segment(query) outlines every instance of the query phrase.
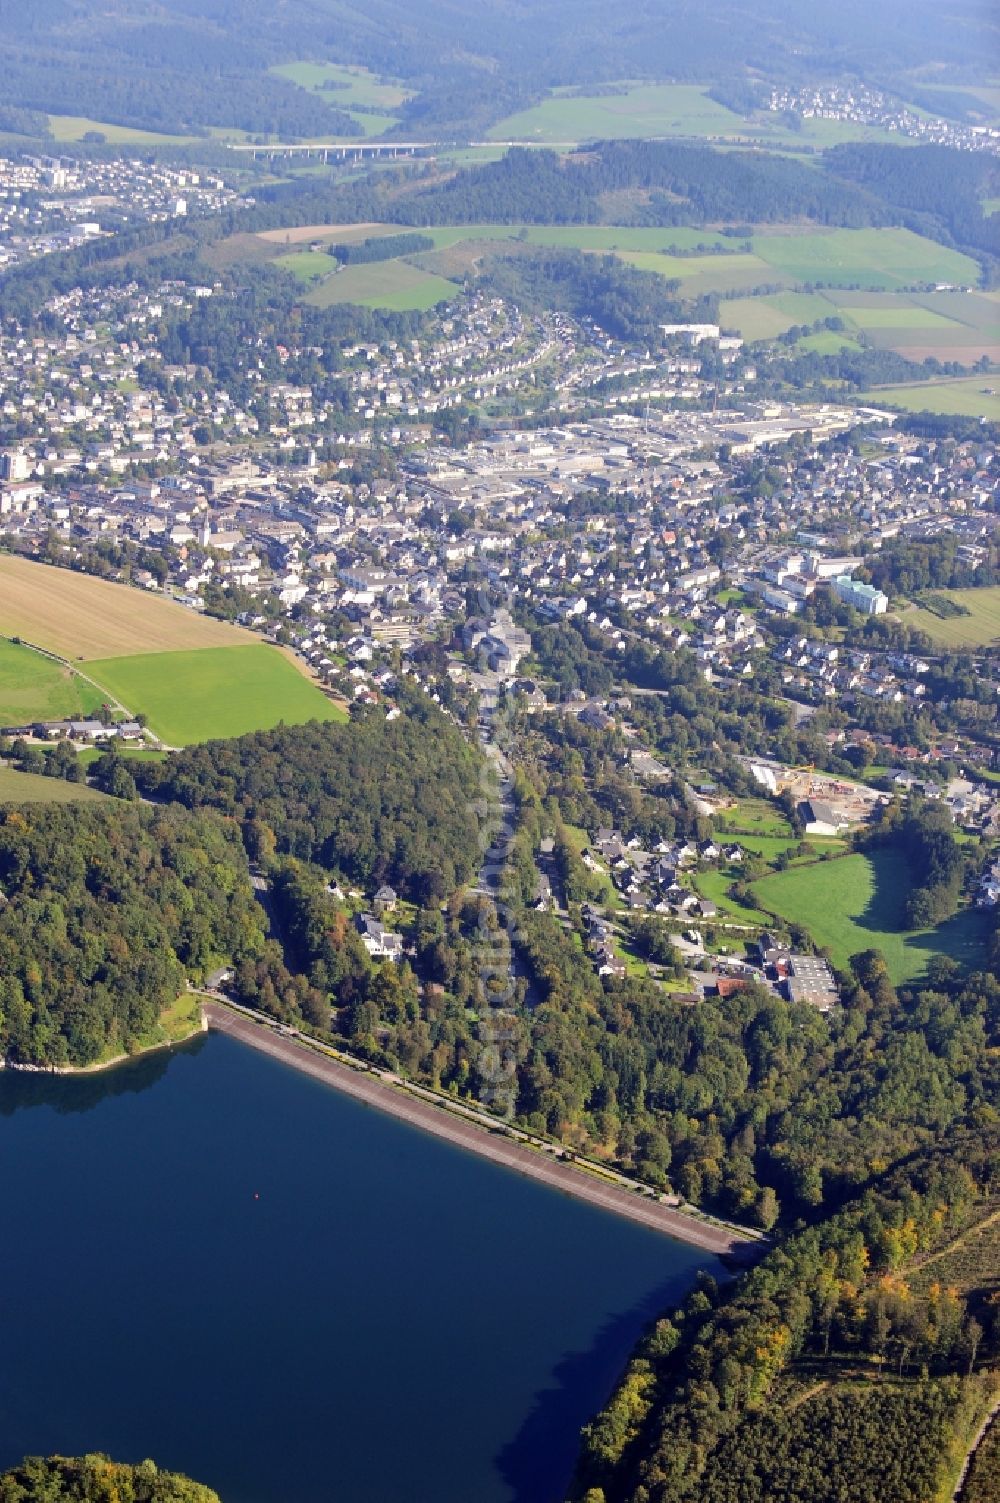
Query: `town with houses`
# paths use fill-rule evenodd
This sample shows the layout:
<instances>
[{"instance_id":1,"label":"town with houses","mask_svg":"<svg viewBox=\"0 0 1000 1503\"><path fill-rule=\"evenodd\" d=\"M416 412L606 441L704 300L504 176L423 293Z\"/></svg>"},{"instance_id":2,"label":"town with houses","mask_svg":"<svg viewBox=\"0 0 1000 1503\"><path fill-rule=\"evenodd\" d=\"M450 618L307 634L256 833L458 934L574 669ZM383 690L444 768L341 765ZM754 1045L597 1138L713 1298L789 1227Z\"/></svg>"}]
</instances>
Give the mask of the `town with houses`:
<instances>
[{"instance_id":1,"label":"town with houses","mask_svg":"<svg viewBox=\"0 0 1000 1503\"><path fill-rule=\"evenodd\" d=\"M443 307L429 336L325 349L258 348L230 383L172 355L169 331L220 286L110 284L52 294L44 337L6 333L0 343L0 547L172 596L189 610L223 615L293 649L308 672L344 704L394 706L393 688L405 673L474 727L477 702L505 703L522 722L554 712L606 737L626 776L645 789L682 774L631 719L628 687L601 696L566 689L534 664L532 631L560 623L585 629L612 661L633 647L692 654L704 684L751 686L787 709L796 725L833 708L841 718L831 742L864 747L887 772L878 790L755 760L751 774L767 797L792 796L805 838L846 836L890 798L918 786L948 803L957 826L993 840L1000 832L996 704L950 705L949 733L934 716L935 654L863 630L907 608L866 578L873 555L890 543L950 537L968 570L996 565L998 469L994 448L973 440L928 439L900 429L893 411L832 403L789 404L763 395L756 362L715 324L664 325L659 348L629 348L591 324L556 313L529 317L502 299L473 295ZM694 997L751 978L827 1010L838 998L830 966L766 933L749 934L698 887L697 873L722 869L736 881L746 855L737 836L646 848L629 828L590 830L582 861L608 882L609 902L584 907L585 943L602 978L622 977L621 914L669 918ZM16 262L100 233L109 203L145 218L216 212L232 197L220 180L137 162L62 164L56 158L0 166L0 254ZM401 959L392 892L381 893L357 916L362 941L373 959ZM149 739L140 724L90 722L0 728L6 735ZM918 747L900 738L898 709L928 710L933 734ZM565 899L540 857L538 904L565 912ZM990 860L977 893L982 907L1000 901L1000 863ZM724 827L726 800L690 789L700 815ZM471 406L493 415L469 428Z\"/></svg>"},{"instance_id":2,"label":"town with houses","mask_svg":"<svg viewBox=\"0 0 1000 1503\"><path fill-rule=\"evenodd\" d=\"M892 132L921 144L941 145L958 150L1000 154L1000 128L993 124L960 124L915 108L878 90L862 84L843 84L799 88L773 87L767 97L767 110L803 119L847 122Z\"/></svg>"},{"instance_id":3,"label":"town with houses","mask_svg":"<svg viewBox=\"0 0 1000 1503\"><path fill-rule=\"evenodd\" d=\"M0 1503L490 1503L1000 1503L1000 10L986 1L698 0L0 0L0 1149L4 1192Z\"/></svg>"},{"instance_id":4,"label":"town with houses","mask_svg":"<svg viewBox=\"0 0 1000 1503\"><path fill-rule=\"evenodd\" d=\"M0 157L0 273L53 253L71 250L127 227L216 214L242 200L221 178L210 173L137 158L88 159L23 154L15 158Z\"/></svg>"}]
</instances>

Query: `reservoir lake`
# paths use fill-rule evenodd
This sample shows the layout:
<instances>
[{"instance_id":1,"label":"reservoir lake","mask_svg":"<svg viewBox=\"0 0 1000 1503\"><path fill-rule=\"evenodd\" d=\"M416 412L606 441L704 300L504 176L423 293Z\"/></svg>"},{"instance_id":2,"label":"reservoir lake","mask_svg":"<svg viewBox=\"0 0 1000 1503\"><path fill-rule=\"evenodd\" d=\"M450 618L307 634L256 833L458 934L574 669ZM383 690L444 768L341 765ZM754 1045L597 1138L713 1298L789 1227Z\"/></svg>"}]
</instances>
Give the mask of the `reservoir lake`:
<instances>
[{"instance_id":1,"label":"reservoir lake","mask_svg":"<svg viewBox=\"0 0 1000 1503\"><path fill-rule=\"evenodd\" d=\"M105 1452L122 1461L154 1460L216 1488L225 1503L561 1503L574 1464L580 1427L606 1399L643 1327L691 1286L698 1270L721 1271L711 1256L551 1190L388 1117L225 1037L213 1033L180 1050L147 1057L104 1074L66 1078L0 1073L0 1333L0 1470L28 1454Z\"/></svg>"}]
</instances>

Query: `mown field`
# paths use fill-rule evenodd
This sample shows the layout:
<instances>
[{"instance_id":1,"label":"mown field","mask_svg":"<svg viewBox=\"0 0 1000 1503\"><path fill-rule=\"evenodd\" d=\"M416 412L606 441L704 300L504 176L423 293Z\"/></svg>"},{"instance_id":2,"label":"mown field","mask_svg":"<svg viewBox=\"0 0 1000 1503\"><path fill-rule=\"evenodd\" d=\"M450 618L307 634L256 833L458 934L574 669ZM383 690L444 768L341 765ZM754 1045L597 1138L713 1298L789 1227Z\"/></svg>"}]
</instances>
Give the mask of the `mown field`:
<instances>
[{"instance_id":1,"label":"mown field","mask_svg":"<svg viewBox=\"0 0 1000 1503\"><path fill-rule=\"evenodd\" d=\"M68 668L28 648L0 639L0 724L15 725L34 720L50 720L88 716L99 709L105 698L99 690Z\"/></svg>"},{"instance_id":2,"label":"mown field","mask_svg":"<svg viewBox=\"0 0 1000 1503\"><path fill-rule=\"evenodd\" d=\"M720 310L723 324L750 341L776 338L793 327L833 317L841 319L845 330L839 335L826 330L802 340L796 348L830 348L833 341L856 343L859 334L877 348L894 350L915 361L933 354L940 360L953 359L969 365L984 355L1000 359L1000 309L987 298L973 291L918 293L863 291L832 288L812 293L791 292L727 299Z\"/></svg>"},{"instance_id":3,"label":"mown field","mask_svg":"<svg viewBox=\"0 0 1000 1503\"><path fill-rule=\"evenodd\" d=\"M916 284L946 282L964 286L975 286L980 272L977 263L971 258L903 228L813 230L802 234L758 234L752 239L755 254L793 281L889 290Z\"/></svg>"},{"instance_id":4,"label":"mown field","mask_svg":"<svg viewBox=\"0 0 1000 1503\"><path fill-rule=\"evenodd\" d=\"M567 91L555 91L553 97L503 120L488 132L495 140L531 140L554 143L600 138L606 139L666 136L735 135L746 129L741 118L724 106L708 98L704 90L696 85L647 84L621 87L623 92L600 95L575 95Z\"/></svg>"},{"instance_id":5,"label":"mown field","mask_svg":"<svg viewBox=\"0 0 1000 1503\"><path fill-rule=\"evenodd\" d=\"M0 766L0 803L28 803L51 802L64 803L102 799L106 796L84 783L73 784L59 778L21 772L5 766Z\"/></svg>"},{"instance_id":6,"label":"mown field","mask_svg":"<svg viewBox=\"0 0 1000 1503\"><path fill-rule=\"evenodd\" d=\"M847 334L823 330L796 340L795 351L825 355L837 354L844 351L860 351L862 347L858 341Z\"/></svg>"},{"instance_id":7,"label":"mown field","mask_svg":"<svg viewBox=\"0 0 1000 1503\"><path fill-rule=\"evenodd\" d=\"M491 140L513 140L557 145L597 139L676 137L717 138L730 141L761 142L793 151L855 139L886 141L892 139L885 131L865 129L847 121L803 120L801 130L789 131L778 115L762 111L749 120L708 97L705 87L695 84L622 82L608 87L615 92L587 95L569 88L555 89L547 100L504 119L488 131Z\"/></svg>"},{"instance_id":8,"label":"mown field","mask_svg":"<svg viewBox=\"0 0 1000 1503\"><path fill-rule=\"evenodd\" d=\"M905 287L944 282L973 287L979 277L976 262L927 238L902 229L823 230L803 227L781 233L761 232L751 238L751 250L721 255L689 256L623 251L621 257L639 268L680 280L685 294L744 292L756 287L782 285L792 291L807 284L834 289L855 289L859 292L891 292ZM807 294L810 304L781 306L788 293L764 294L759 326L752 325L754 299L740 299L723 306L722 315L727 324L750 318L748 337L771 337L794 324L832 315L844 316L845 297L812 303L817 293ZM911 327L943 328L952 340L961 338L961 326L950 328L955 321L928 309L924 315L912 311L908 316ZM887 309L919 306L915 304L888 304ZM787 319L781 322L774 315L787 313Z\"/></svg>"},{"instance_id":9,"label":"mown field","mask_svg":"<svg viewBox=\"0 0 1000 1503\"><path fill-rule=\"evenodd\" d=\"M257 640L248 632L201 615L161 596L75 572L0 554L0 636L17 637L74 661L195 648L246 645Z\"/></svg>"},{"instance_id":10,"label":"mown field","mask_svg":"<svg viewBox=\"0 0 1000 1503\"><path fill-rule=\"evenodd\" d=\"M0 634L23 638L72 661L86 663L85 674L103 691L121 701L131 713L144 713L154 734L173 746L290 723L343 718L344 714L298 667L295 660L247 631L202 616L160 596L6 555L0 555ZM25 660L7 655L12 694L26 678ZM49 680L54 694L60 669L51 665L57 677Z\"/></svg>"},{"instance_id":11,"label":"mown field","mask_svg":"<svg viewBox=\"0 0 1000 1503\"><path fill-rule=\"evenodd\" d=\"M763 296L727 299L720 309L720 319L726 330L733 330L749 341L772 339L784 333L794 325L804 325L841 314L822 293L802 293L789 291Z\"/></svg>"},{"instance_id":12,"label":"mown field","mask_svg":"<svg viewBox=\"0 0 1000 1503\"><path fill-rule=\"evenodd\" d=\"M154 748L125 743L117 748L117 755L125 761L165 761L169 753ZM102 748L95 746L79 748L77 755L78 760L85 768L89 768L103 753Z\"/></svg>"},{"instance_id":13,"label":"mown field","mask_svg":"<svg viewBox=\"0 0 1000 1503\"><path fill-rule=\"evenodd\" d=\"M781 837L790 842L794 842L794 834L789 823L773 804L763 798L743 798L736 801L734 806L724 810L717 822L719 830L724 833L732 833L732 838L741 844L740 836L744 834L769 837Z\"/></svg>"},{"instance_id":14,"label":"mown field","mask_svg":"<svg viewBox=\"0 0 1000 1503\"><path fill-rule=\"evenodd\" d=\"M759 907L805 929L819 946L829 949L835 965L846 969L850 955L871 948L882 951L894 984L910 981L922 975L931 956L941 953L969 966L981 960L986 930L986 915L967 909L936 929L906 933L901 930L903 907L910 884L905 862L900 854L886 850L865 854L852 854L804 867L797 867L757 880L751 888Z\"/></svg>"},{"instance_id":15,"label":"mown field","mask_svg":"<svg viewBox=\"0 0 1000 1503\"><path fill-rule=\"evenodd\" d=\"M697 873L692 879L694 887L700 895L715 904L721 916L749 926L765 926L769 920L767 914L762 911L740 903L730 896L728 890L735 880L734 876L720 870L707 870Z\"/></svg>"},{"instance_id":16,"label":"mown field","mask_svg":"<svg viewBox=\"0 0 1000 1503\"><path fill-rule=\"evenodd\" d=\"M896 407L913 412L929 411L949 415L965 415L984 418L992 422L1000 422L1000 377L980 376L875 389L866 396L865 401L877 406Z\"/></svg>"},{"instance_id":17,"label":"mown field","mask_svg":"<svg viewBox=\"0 0 1000 1503\"><path fill-rule=\"evenodd\" d=\"M86 134L93 132L100 133L109 144L153 145L191 143L193 136L164 134L127 126L113 124L85 117L55 114L49 116L49 129L54 141L62 143L80 142Z\"/></svg>"},{"instance_id":18,"label":"mown field","mask_svg":"<svg viewBox=\"0 0 1000 1503\"><path fill-rule=\"evenodd\" d=\"M349 266L329 277L307 296L306 301L319 307L327 307L337 303L351 303L393 311L424 310L455 296L458 290L456 284L414 265L409 260L394 260Z\"/></svg>"},{"instance_id":19,"label":"mown field","mask_svg":"<svg viewBox=\"0 0 1000 1503\"><path fill-rule=\"evenodd\" d=\"M661 253L623 251L620 258L642 271L652 272L680 282L682 295L694 297L711 292L721 293L742 292L784 280L757 254L739 251L727 254L679 256Z\"/></svg>"},{"instance_id":20,"label":"mown field","mask_svg":"<svg viewBox=\"0 0 1000 1503\"><path fill-rule=\"evenodd\" d=\"M255 641L254 645L117 657L90 663L87 670L132 710L146 713L151 731L169 745L185 745L274 727L280 723L298 724L313 720L343 720L346 714L297 668L291 659L273 646Z\"/></svg>"},{"instance_id":21,"label":"mown field","mask_svg":"<svg viewBox=\"0 0 1000 1503\"><path fill-rule=\"evenodd\" d=\"M336 261L330 255L324 252L306 250L293 252L278 257L273 264L289 272L305 285L310 285L334 273L336 269Z\"/></svg>"},{"instance_id":22,"label":"mown field","mask_svg":"<svg viewBox=\"0 0 1000 1503\"><path fill-rule=\"evenodd\" d=\"M958 590L941 590L933 592L965 608L970 614L951 617L942 617L921 606L915 606L904 614L905 623L926 632L936 642L946 647L987 646L1000 642L1000 586Z\"/></svg>"}]
</instances>

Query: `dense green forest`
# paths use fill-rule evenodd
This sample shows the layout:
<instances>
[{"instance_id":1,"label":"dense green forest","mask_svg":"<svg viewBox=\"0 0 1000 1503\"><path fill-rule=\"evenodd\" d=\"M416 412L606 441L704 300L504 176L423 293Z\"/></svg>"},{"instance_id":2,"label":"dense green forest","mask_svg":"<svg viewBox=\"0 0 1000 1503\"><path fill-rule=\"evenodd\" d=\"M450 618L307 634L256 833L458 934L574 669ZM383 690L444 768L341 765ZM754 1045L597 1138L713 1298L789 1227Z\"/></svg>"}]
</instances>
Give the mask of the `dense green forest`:
<instances>
[{"instance_id":1,"label":"dense green forest","mask_svg":"<svg viewBox=\"0 0 1000 1503\"><path fill-rule=\"evenodd\" d=\"M246 860L237 830L212 815L114 805L40 805L0 810L0 1050L14 1062L86 1065L105 1055L130 1051L154 1028L161 1012L184 990L187 978L201 979L214 967L263 949L262 918L249 884Z\"/></svg>"},{"instance_id":2,"label":"dense green forest","mask_svg":"<svg viewBox=\"0 0 1000 1503\"><path fill-rule=\"evenodd\" d=\"M1000 175L995 158L934 145L906 148L855 143L838 146L825 153L824 162L830 172L861 187L901 213L903 222L914 230L975 253L984 252L995 258L1000 256L1000 220L984 212L980 201L996 188Z\"/></svg>"},{"instance_id":3,"label":"dense green forest","mask_svg":"<svg viewBox=\"0 0 1000 1503\"><path fill-rule=\"evenodd\" d=\"M492 294L509 299L526 311L560 310L580 319L590 319L616 338L638 342L659 340L661 324L685 317L714 317L718 303L712 298L683 302L678 296L678 283L624 264L613 256L600 256L572 250L531 250L490 256L486 261L477 284Z\"/></svg>"},{"instance_id":4,"label":"dense green forest","mask_svg":"<svg viewBox=\"0 0 1000 1503\"><path fill-rule=\"evenodd\" d=\"M788 1412L767 1413L748 1420L722 1442L706 1468L699 1496L700 1503L748 1503L757 1499L779 1500L808 1499L808 1503L840 1503L844 1498L917 1499L931 1496L949 1448L963 1387L955 1378L902 1385L871 1385L824 1392Z\"/></svg>"},{"instance_id":5,"label":"dense green forest","mask_svg":"<svg viewBox=\"0 0 1000 1503\"><path fill-rule=\"evenodd\" d=\"M474 803L480 795L479 759L457 727L425 700L415 698L406 715L387 723L383 714L372 714L344 726L315 724L256 733L232 741L214 742L171 755L165 763L139 763L134 771L141 790L150 796L177 801L189 808L214 808L241 821L250 855L266 861L277 851L340 873L344 880L373 888L386 881L414 902L440 901L473 875L479 853Z\"/></svg>"},{"instance_id":6,"label":"dense green forest","mask_svg":"<svg viewBox=\"0 0 1000 1503\"><path fill-rule=\"evenodd\" d=\"M866 555L857 575L890 595L912 598L925 589L948 589L990 586L1000 581L1000 548L994 545L988 549L984 561L971 564L958 553L959 539L953 534L930 540L903 538L888 539L880 549L872 548Z\"/></svg>"},{"instance_id":7,"label":"dense green forest","mask_svg":"<svg viewBox=\"0 0 1000 1503\"><path fill-rule=\"evenodd\" d=\"M962 1288L919 1282L920 1262L982 1220L997 1189L1000 1155L995 1113L979 1110L939 1138L935 1146L879 1177L858 1199L811 1227L785 1238L758 1267L722 1293L709 1280L650 1331L605 1410L587 1428L574 1497L592 1503L801 1503L842 1503L876 1496L880 1503L912 1503L935 1495L949 1468L953 1472L993 1386L989 1377L968 1380L978 1365L996 1359L999 1334L995 1311L979 1297L990 1268L972 1267Z\"/></svg>"},{"instance_id":8,"label":"dense green forest","mask_svg":"<svg viewBox=\"0 0 1000 1503\"><path fill-rule=\"evenodd\" d=\"M669 142L607 141L561 158L551 151L512 148L500 161L466 169L439 186L417 187L386 205L390 217L418 224L494 222L585 223L601 219L601 195L627 189L642 190L634 214L637 223L666 226L731 220L741 225L806 218L822 224L860 227L887 222L887 210L877 194L793 160L755 152L719 152L710 147Z\"/></svg>"},{"instance_id":9,"label":"dense green forest","mask_svg":"<svg viewBox=\"0 0 1000 1503\"><path fill-rule=\"evenodd\" d=\"M895 803L884 806L879 812L879 818L857 842L864 849L886 844L900 849L905 857L913 885L907 897L904 912L904 924L908 931L934 926L949 918L956 912L967 870L966 857L955 836L951 810L937 803L914 801L905 812Z\"/></svg>"},{"instance_id":10,"label":"dense green forest","mask_svg":"<svg viewBox=\"0 0 1000 1503\"><path fill-rule=\"evenodd\" d=\"M330 249L330 254L341 263L347 265L366 264L414 254L435 249L433 238L416 233L404 234L368 238L358 244L336 243Z\"/></svg>"},{"instance_id":11,"label":"dense green forest","mask_svg":"<svg viewBox=\"0 0 1000 1503\"><path fill-rule=\"evenodd\" d=\"M676 788L663 797L616 791L621 777L601 767L601 743L580 730L543 762L528 760L520 787L521 827L511 855L509 916L526 973L512 1017L519 1120L592 1151L694 1200L765 1225L838 1204L865 1182L873 1156L892 1162L927 1145L996 1088L996 1058L990 1051L1000 1033L1000 983L985 971L962 980L947 963L931 963L928 989L896 993L876 952L857 955L845 980L844 1012L824 1016L806 1005L791 1006L755 986L696 1010L638 978L603 986L573 933L530 907L535 877L532 852L547 824L553 794L580 818L609 813L654 836L699 832L699 823ZM140 764L135 772L148 792L238 817L251 856L269 866L284 950L273 944L237 967L237 994L289 1021L307 1021L371 1058L460 1093L477 1094L479 981L475 947L478 931L499 932L490 902L452 892L474 868L475 846L466 807L453 794L476 765L447 740L363 723L346 727L273 732L175 754L164 764ZM387 879L419 906L405 930L413 961L371 969L323 871L371 886ZM601 803L572 805L582 763Z\"/></svg>"},{"instance_id":12,"label":"dense green forest","mask_svg":"<svg viewBox=\"0 0 1000 1503\"><path fill-rule=\"evenodd\" d=\"M177 1473L160 1471L150 1459L135 1465L116 1463L100 1453L79 1458L53 1457L49 1458L31 1457L0 1475L0 1503L220 1503L216 1492Z\"/></svg>"},{"instance_id":13,"label":"dense green forest","mask_svg":"<svg viewBox=\"0 0 1000 1503\"><path fill-rule=\"evenodd\" d=\"M961 1497L961 1503L993 1503L1000 1494L1000 1426L994 1423L975 1453Z\"/></svg>"},{"instance_id":14,"label":"dense green forest","mask_svg":"<svg viewBox=\"0 0 1000 1503\"><path fill-rule=\"evenodd\" d=\"M195 65L187 59L169 65L154 59L115 59L112 51L84 57L67 54L56 65L47 54L7 54L7 83L20 108L36 118L13 121L37 129L37 117L44 111L55 113L71 110L86 117L169 134L199 133L211 125L290 138L335 134L354 136L358 129L352 117L322 97L300 89L280 77L254 69L240 68L226 46L227 63L221 66L218 59Z\"/></svg>"}]
</instances>

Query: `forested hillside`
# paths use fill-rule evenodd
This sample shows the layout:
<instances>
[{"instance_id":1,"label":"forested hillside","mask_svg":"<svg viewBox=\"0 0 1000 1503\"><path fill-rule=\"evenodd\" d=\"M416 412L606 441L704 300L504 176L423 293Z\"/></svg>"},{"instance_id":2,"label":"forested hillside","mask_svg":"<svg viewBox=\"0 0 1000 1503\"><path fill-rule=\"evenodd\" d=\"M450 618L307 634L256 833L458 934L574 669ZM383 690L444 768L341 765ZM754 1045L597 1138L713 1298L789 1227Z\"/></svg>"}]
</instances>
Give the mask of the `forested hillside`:
<instances>
[{"instance_id":1,"label":"forested hillside","mask_svg":"<svg viewBox=\"0 0 1000 1503\"><path fill-rule=\"evenodd\" d=\"M184 991L187 977L201 979L214 967L262 950L262 918L249 884L246 861L237 831L210 814L188 815L182 811L143 809L121 805L39 805L0 808L0 1052L15 1062L81 1066L132 1049L155 1025L161 1012Z\"/></svg>"},{"instance_id":2,"label":"forested hillside","mask_svg":"<svg viewBox=\"0 0 1000 1503\"><path fill-rule=\"evenodd\" d=\"M793 160L751 152L720 152L708 146L646 141L601 142L562 158L549 151L514 147L498 161L462 171L438 186L414 189L400 196L398 190L380 210L384 216L417 224L496 222L561 224L598 222L602 216L601 195L639 189L634 216L640 223L663 226L732 220L741 225L807 218L821 224L858 227L885 223L892 217L877 194Z\"/></svg>"},{"instance_id":3,"label":"forested hillside","mask_svg":"<svg viewBox=\"0 0 1000 1503\"><path fill-rule=\"evenodd\" d=\"M997 1192L1000 1150L995 1121L980 1112L928 1152L885 1175L846 1209L783 1241L755 1270L722 1295L709 1281L652 1330L605 1410L587 1429L575 1497L595 1503L830 1503L877 1498L880 1503L913 1503L934 1497L946 1477L952 1477L997 1384L987 1367L998 1353L997 1311L984 1295L992 1270L972 1260L961 1282L946 1287L933 1276L921 1280L922 1264L981 1222Z\"/></svg>"},{"instance_id":4,"label":"forested hillside","mask_svg":"<svg viewBox=\"0 0 1000 1503\"><path fill-rule=\"evenodd\" d=\"M211 807L241 820L252 856L267 860L275 851L315 863L369 889L387 881L417 903L446 897L473 875L479 853L474 803L479 794L479 759L455 725L423 701L407 715L389 723L379 714L343 726L313 725L257 733L231 741L211 743L172 755L165 764L146 763L135 769L144 792L194 808Z\"/></svg>"},{"instance_id":5,"label":"forested hillside","mask_svg":"<svg viewBox=\"0 0 1000 1503\"><path fill-rule=\"evenodd\" d=\"M855 143L835 147L824 154L825 165L837 178L854 183L896 210L909 227L943 241L997 257L1000 253L1000 220L984 212L981 204L1000 179L996 158L937 146L920 146L902 152L896 147Z\"/></svg>"},{"instance_id":6,"label":"forested hillside","mask_svg":"<svg viewBox=\"0 0 1000 1503\"><path fill-rule=\"evenodd\" d=\"M134 1465L113 1462L103 1455L93 1454L78 1458L55 1456L50 1458L30 1457L0 1476L0 1503L220 1503L216 1493L180 1474L159 1470L150 1459Z\"/></svg>"},{"instance_id":7,"label":"forested hillside","mask_svg":"<svg viewBox=\"0 0 1000 1503\"><path fill-rule=\"evenodd\" d=\"M5 99L14 106L79 114L157 129L228 124L306 134L335 129L336 105L265 73L267 66L299 58L334 59L406 79L416 96L407 109L405 129L430 131L480 129L553 86L629 78L742 79L748 67L768 77L853 71L884 81L902 67L990 53L996 27L981 0L955 0L944 10L931 0L890 0L879 8L848 0L831 12L785 0L724 0L708 9L696 0L676 0L667 10L656 0L639 0L617 11L598 0L536 0L486 8L472 0L370 0L363 5L332 0L288 0L280 6L262 8L256 0L185 0L168 6L143 0L1 0L0 28L5 38Z\"/></svg>"}]
</instances>

